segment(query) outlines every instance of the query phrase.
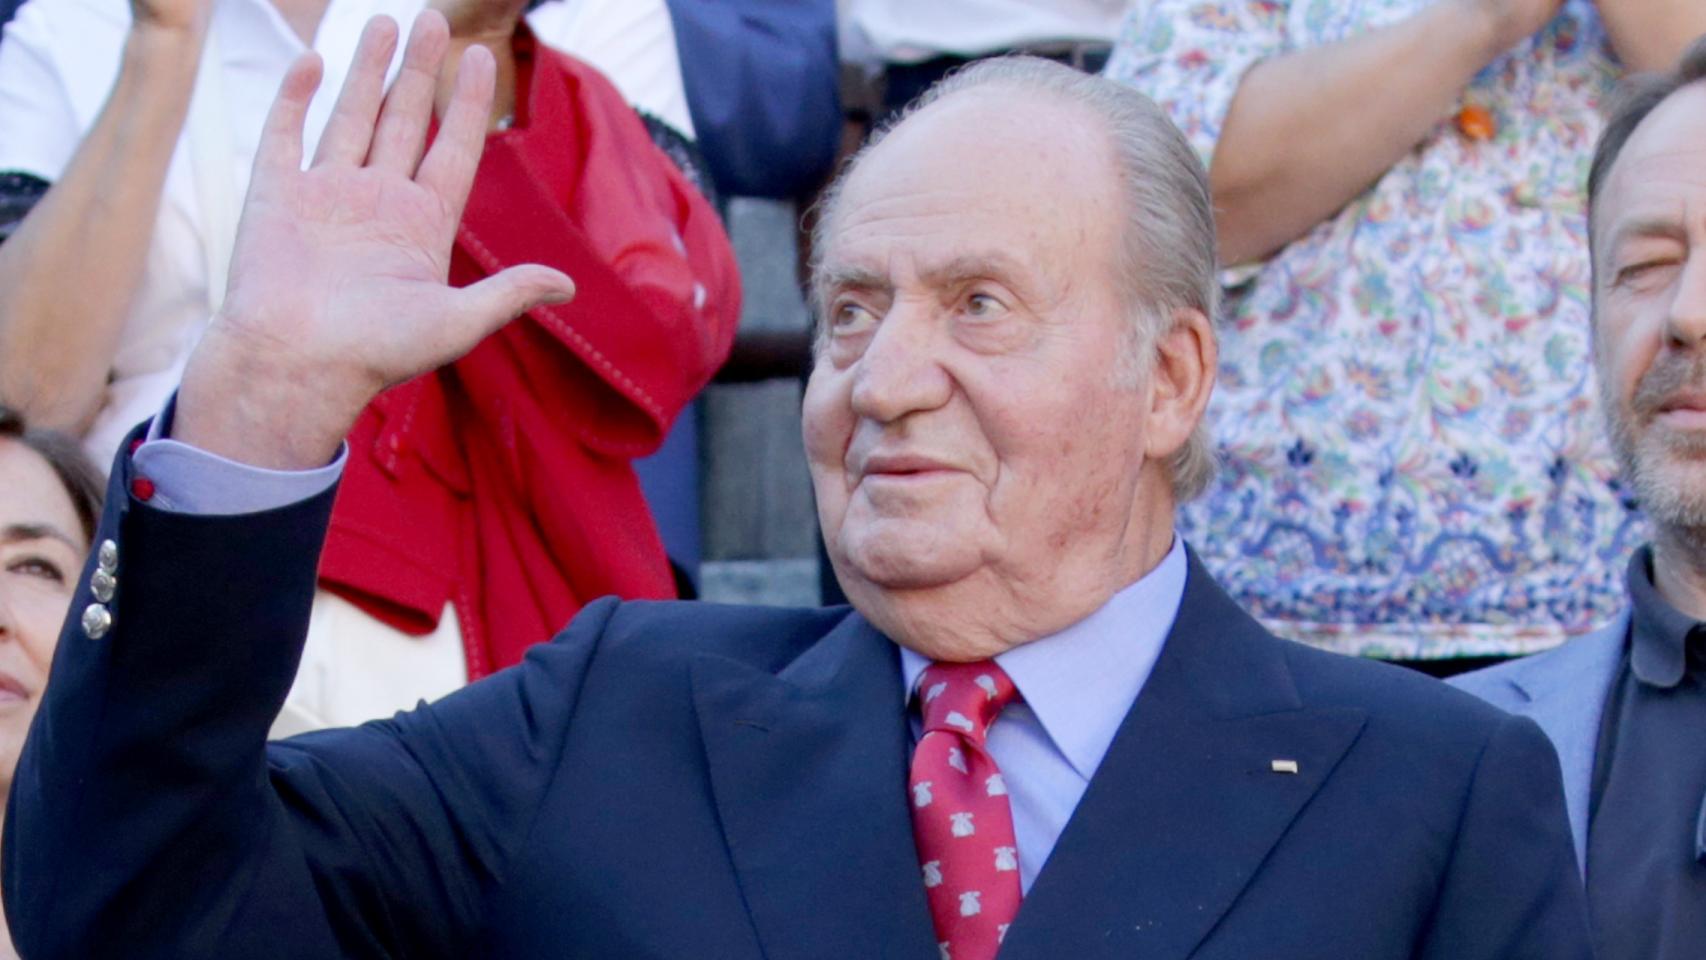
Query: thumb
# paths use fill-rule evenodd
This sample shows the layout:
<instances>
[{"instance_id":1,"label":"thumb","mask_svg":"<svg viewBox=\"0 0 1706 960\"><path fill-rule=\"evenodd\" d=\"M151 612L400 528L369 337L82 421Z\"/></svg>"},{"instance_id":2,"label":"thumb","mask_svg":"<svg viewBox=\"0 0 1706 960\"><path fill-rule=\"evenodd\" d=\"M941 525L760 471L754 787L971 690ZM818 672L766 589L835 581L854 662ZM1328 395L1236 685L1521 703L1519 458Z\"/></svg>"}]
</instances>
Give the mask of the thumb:
<instances>
[{"instance_id":1,"label":"thumb","mask_svg":"<svg viewBox=\"0 0 1706 960\"><path fill-rule=\"evenodd\" d=\"M481 328L480 339L494 332L522 314L538 306L565 303L573 299L575 292L574 282L563 272L537 264L526 264L511 267L458 291L462 309L471 320Z\"/></svg>"}]
</instances>

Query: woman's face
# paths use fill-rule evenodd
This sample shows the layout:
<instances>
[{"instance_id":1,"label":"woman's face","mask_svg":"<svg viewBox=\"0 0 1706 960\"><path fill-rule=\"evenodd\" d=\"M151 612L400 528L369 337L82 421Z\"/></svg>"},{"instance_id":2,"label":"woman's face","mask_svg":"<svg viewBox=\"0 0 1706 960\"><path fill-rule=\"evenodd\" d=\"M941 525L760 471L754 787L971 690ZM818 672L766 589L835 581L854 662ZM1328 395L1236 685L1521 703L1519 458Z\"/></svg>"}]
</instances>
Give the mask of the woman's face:
<instances>
[{"instance_id":1,"label":"woman's face","mask_svg":"<svg viewBox=\"0 0 1706 960\"><path fill-rule=\"evenodd\" d=\"M0 785L9 786L27 731L41 699L55 646L87 551L87 539L71 499L48 462L35 451L13 438L0 440L0 526Z\"/></svg>"}]
</instances>

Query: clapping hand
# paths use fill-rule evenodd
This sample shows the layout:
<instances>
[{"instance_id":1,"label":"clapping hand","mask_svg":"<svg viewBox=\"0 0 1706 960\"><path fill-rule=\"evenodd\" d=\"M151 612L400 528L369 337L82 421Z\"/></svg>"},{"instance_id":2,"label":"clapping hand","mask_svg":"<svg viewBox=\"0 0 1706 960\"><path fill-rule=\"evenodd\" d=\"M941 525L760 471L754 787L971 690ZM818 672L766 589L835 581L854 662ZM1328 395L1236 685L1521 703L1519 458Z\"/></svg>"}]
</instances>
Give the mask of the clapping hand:
<instances>
[{"instance_id":1,"label":"clapping hand","mask_svg":"<svg viewBox=\"0 0 1706 960\"><path fill-rule=\"evenodd\" d=\"M236 241L224 305L189 362L180 391L174 437L194 446L251 465L280 469L309 469L328 463L361 410L383 389L454 361L505 323L539 304L566 301L574 284L562 273L539 265L516 266L460 290L446 284L453 241L481 154L494 85L494 59L484 46L470 45L461 55L451 96L430 150L425 149L435 92L449 40L443 15L428 10L415 21L399 75L386 95L383 80L397 42L397 26L383 16L369 22L312 164L302 170L304 116L320 77L320 61L310 53L292 65L266 121Z\"/></svg>"}]
</instances>

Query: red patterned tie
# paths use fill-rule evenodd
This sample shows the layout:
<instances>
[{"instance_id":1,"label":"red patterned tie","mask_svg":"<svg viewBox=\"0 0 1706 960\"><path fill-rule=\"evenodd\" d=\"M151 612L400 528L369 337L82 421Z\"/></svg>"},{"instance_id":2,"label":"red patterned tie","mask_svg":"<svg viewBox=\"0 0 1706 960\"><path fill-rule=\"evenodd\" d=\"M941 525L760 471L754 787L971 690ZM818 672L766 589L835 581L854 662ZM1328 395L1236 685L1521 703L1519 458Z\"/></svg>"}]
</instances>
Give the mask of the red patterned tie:
<instances>
[{"instance_id":1,"label":"red patterned tie","mask_svg":"<svg viewBox=\"0 0 1706 960\"><path fill-rule=\"evenodd\" d=\"M914 833L942 960L987 960L996 956L1001 942L1020 905L1021 893L1013 819L1004 781L985 745L987 729L1017 694L1013 683L995 662L937 663L924 670L917 694L925 728L913 757L910 780Z\"/></svg>"}]
</instances>

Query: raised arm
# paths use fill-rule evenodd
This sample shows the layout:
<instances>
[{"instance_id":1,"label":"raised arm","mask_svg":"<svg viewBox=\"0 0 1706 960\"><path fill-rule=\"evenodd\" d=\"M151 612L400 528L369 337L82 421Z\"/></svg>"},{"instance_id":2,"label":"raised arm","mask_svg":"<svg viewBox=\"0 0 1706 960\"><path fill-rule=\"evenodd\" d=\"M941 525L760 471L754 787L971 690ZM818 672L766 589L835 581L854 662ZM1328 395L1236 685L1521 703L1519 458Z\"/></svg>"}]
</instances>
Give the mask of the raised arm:
<instances>
[{"instance_id":1,"label":"raised arm","mask_svg":"<svg viewBox=\"0 0 1706 960\"><path fill-rule=\"evenodd\" d=\"M132 466L127 456L116 468L99 536L117 544L110 627L86 631L77 614L95 600L86 570L6 811L4 902L16 946L31 960L295 960L324 957L447 960L475 955L489 886L519 852L554 767L537 759L560 755L583 676L615 603L593 604L558 643L538 646L526 664L396 720L266 745L266 732L293 679L315 587L315 562L334 491L256 514L217 516L177 513L129 496Z\"/></svg>"},{"instance_id":2,"label":"raised arm","mask_svg":"<svg viewBox=\"0 0 1706 960\"><path fill-rule=\"evenodd\" d=\"M1694 0L1597 0L1597 5L1612 41L1613 48L1626 67L1632 71L1661 71L1672 67L1689 43L1706 33L1706 5Z\"/></svg>"},{"instance_id":3,"label":"raised arm","mask_svg":"<svg viewBox=\"0 0 1706 960\"><path fill-rule=\"evenodd\" d=\"M127 312L138 289L152 239L166 173L187 114L212 4L206 0L136 0L117 78L106 104L65 170L0 250L0 401L19 409L39 425L82 434L100 410L107 376ZM47 89L26 94L47 97Z\"/></svg>"},{"instance_id":4,"label":"raised arm","mask_svg":"<svg viewBox=\"0 0 1706 960\"><path fill-rule=\"evenodd\" d=\"M1440 0L1405 21L1344 40L1263 60L1245 74L1228 111L1209 169L1223 263L1234 265L1262 259L1327 219L1371 185L1424 138L1450 110L1473 76L1495 57L1541 27L1556 14L1560 0Z\"/></svg>"},{"instance_id":5,"label":"raised arm","mask_svg":"<svg viewBox=\"0 0 1706 960\"><path fill-rule=\"evenodd\" d=\"M138 493L131 456L120 457L93 558L117 584L97 596L86 569L6 812L5 902L16 943L32 958L130 958L463 957L474 947L484 890L503 870L552 770L536 758L554 755L598 631L542 649L524 666L397 720L266 747L266 730L293 677L314 589L317 554L331 508L332 491L259 513L224 517L181 513ZM386 98L382 81L397 40L393 22L370 23L311 170L301 170L301 123L320 70L312 55L292 67L266 125L234 255L227 305L194 355L179 395L173 437L250 465L283 468L324 465L374 391L449 361L521 310L572 294L569 278L546 268L516 267L458 291L444 284L452 239L479 157L494 72L490 54L476 46L461 57L456 88L431 148L423 150L447 34L443 17L429 11L417 21L401 74ZM605 604L580 621L600 625L613 606Z\"/></svg>"}]
</instances>

